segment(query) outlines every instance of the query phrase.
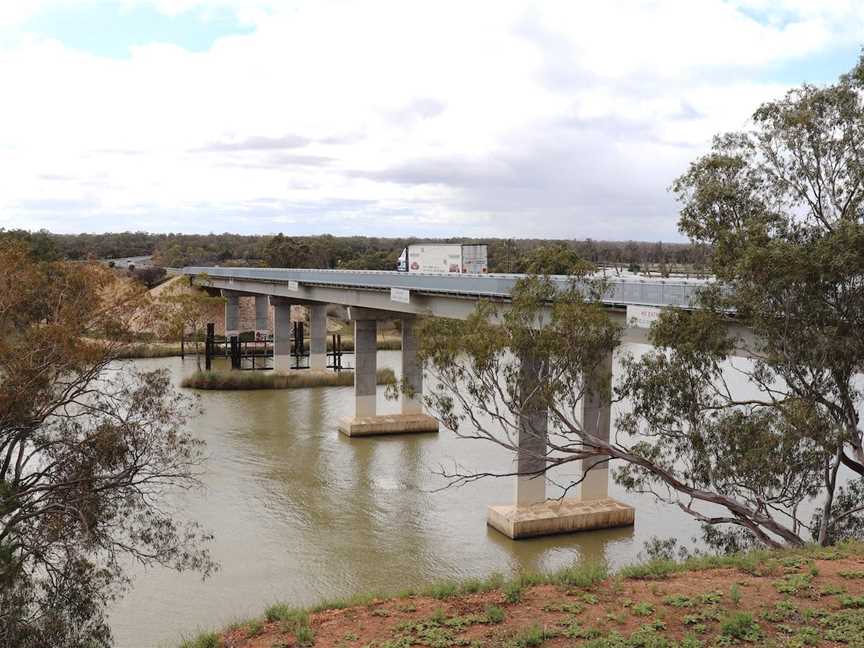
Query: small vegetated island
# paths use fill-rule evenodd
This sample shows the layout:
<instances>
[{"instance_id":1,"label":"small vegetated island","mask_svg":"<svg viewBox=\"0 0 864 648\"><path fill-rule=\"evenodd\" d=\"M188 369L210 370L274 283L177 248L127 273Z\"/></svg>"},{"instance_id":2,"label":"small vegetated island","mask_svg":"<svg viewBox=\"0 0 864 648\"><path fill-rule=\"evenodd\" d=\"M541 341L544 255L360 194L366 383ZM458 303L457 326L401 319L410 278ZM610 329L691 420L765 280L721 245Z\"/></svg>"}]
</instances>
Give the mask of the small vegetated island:
<instances>
[{"instance_id":1,"label":"small vegetated island","mask_svg":"<svg viewBox=\"0 0 864 648\"><path fill-rule=\"evenodd\" d=\"M182 380L181 387L208 390L245 390L268 389L288 389L320 387L354 386L354 373L349 371L338 372L310 371L300 371L289 373L274 371L200 371ZM395 373L389 367L377 370L377 385L388 385L396 383Z\"/></svg>"}]
</instances>

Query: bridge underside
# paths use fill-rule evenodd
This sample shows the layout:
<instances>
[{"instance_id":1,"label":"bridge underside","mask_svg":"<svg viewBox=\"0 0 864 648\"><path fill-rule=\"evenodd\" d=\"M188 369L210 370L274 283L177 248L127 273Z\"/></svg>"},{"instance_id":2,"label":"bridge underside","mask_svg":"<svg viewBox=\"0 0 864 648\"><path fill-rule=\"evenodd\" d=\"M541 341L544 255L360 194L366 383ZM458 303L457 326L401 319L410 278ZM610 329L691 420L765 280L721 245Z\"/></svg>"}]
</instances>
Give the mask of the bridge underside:
<instances>
[{"instance_id":1,"label":"bridge underside","mask_svg":"<svg viewBox=\"0 0 864 648\"><path fill-rule=\"evenodd\" d=\"M395 301L389 292L346 287L311 285L291 285L241 278L209 277L209 287L221 289L226 298L226 329L237 323L237 295L256 295L256 320L264 323L267 304L274 309L274 348L276 370L288 369L291 358L291 306L301 305L308 308L311 333L310 366L313 370L326 370L326 310L328 303L346 306L353 324L355 353L354 416L339 421L338 430L349 437L439 432L439 421L423 412L423 371L417 355L416 317L431 316L464 319L476 310L476 298L462 295L411 294L407 302ZM537 411L525 411L519 436L516 460L518 471L513 502L488 507L487 525L514 539L634 525L635 509L608 497L609 468L607 463L587 460L582 465L583 475L579 496L547 501L545 475L548 424L546 411L538 406ZM377 323L383 319L400 319L402 327L402 381L400 413L380 415L377 410ZM589 393L583 400L582 423L588 433L609 440L610 428L612 354L594 377L589 377ZM521 381L529 391L537 378L538 359L522 358ZM646 342L645 329L626 329L625 342ZM611 306L610 316L621 323L625 313Z\"/></svg>"}]
</instances>

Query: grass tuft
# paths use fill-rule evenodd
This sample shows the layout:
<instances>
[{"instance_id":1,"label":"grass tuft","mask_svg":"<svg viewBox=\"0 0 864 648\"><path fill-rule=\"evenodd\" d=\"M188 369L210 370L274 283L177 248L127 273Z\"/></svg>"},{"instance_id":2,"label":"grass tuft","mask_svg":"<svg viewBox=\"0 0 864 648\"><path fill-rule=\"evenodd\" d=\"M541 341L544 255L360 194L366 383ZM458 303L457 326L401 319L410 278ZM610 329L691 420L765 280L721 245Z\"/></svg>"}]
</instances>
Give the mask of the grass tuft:
<instances>
[{"instance_id":1,"label":"grass tuft","mask_svg":"<svg viewBox=\"0 0 864 648\"><path fill-rule=\"evenodd\" d=\"M564 568L552 574L549 580L553 583L570 587L589 588L605 580L609 577L609 571L607 565L601 562L587 562L585 563L575 564L569 567Z\"/></svg>"},{"instance_id":2,"label":"grass tuft","mask_svg":"<svg viewBox=\"0 0 864 648\"><path fill-rule=\"evenodd\" d=\"M184 641L180 644L180 648L220 648L221 642L218 635L213 632L206 632L197 636L196 638Z\"/></svg>"},{"instance_id":3,"label":"grass tuft","mask_svg":"<svg viewBox=\"0 0 864 648\"><path fill-rule=\"evenodd\" d=\"M668 578L673 574L682 570L682 565L673 560L665 559L656 559L647 562L622 568L620 574L624 579L645 580L662 580Z\"/></svg>"},{"instance_id":4,"label":"grass tuft","mask_svg":"<svg viewBox=\"0 0 864 648\"><path fill-rule=\"evenodd\" d=\"M485 615L486 623L491 624L498 624L503 623L505 616L504 610L498 606L491 605L486 608Z\"/></svg>"}]
</instances>

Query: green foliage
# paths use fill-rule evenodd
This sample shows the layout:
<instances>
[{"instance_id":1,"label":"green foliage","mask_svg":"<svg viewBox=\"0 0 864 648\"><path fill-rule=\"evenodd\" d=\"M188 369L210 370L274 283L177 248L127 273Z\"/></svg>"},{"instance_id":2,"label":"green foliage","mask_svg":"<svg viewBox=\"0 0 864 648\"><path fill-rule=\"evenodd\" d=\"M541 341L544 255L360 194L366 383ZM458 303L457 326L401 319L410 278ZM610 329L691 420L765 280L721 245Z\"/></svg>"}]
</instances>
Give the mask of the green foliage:
<instances>
[{"instance_id":1,"label":"green foliage","mask_svg":"<svg viewBox=\"0 0 864 648\"><path fill-rule=\"evenodd\" d=\"M853 580L864 579L864 571L840 571L838 574L840 577L849 580Z\"/></svg>"},{"instance_id":2,"label":"green foliage","mask_svg":"<svg viewBox=\"0 0 864 648\"><path fill-rule=\"evenodd\" d=\"M221 648L222 645L217 634L210 632L199 634L196 638L184 641L180 644L180 648Z\"/></svg>"},{"instance_id":3,"label":"green foliage","mask_svg":"<svg viewBox=\"0 0 864 648\"><path fill-rule=\"evenodd\" d=\"M733 584L730 589L729 597L734 606L738 607L741 601L742 596L741 593L740 588L737 584Z\"/></svg>"},{"instance_id":4,"label":"green foliage","mask_svg":"<svg viewBox=\"0 0 864 648\"><path fill-rule=\"evenodd\" d=\"M315 640L315 635L313 630L308 625L298 627L295 631L295 636L297 644L301 646L310 646L314 644Z\"/></svg>"},{"instance_id":5,"label":"green foliage","mask_svg":"<svg viewBox=\"0 0 864 648\"><path fill-rule=\"evenodd\" d=\"M457 583L453 582L442 582L433 585L424 592L430 596L437 599L444 599L456 596L459 592Z\"/></svg>"},{"instance_id":6,"label":"green foliage","mask_svg":"<svg viewBox=\"0 0 864 648\"><path fill-rule=\"evenodd\" d=\"M761 630L758 624L750 613L742 612L736 612L722 619L720 626L720 631L722 635L733 639L745 641L756 641L760 639L762 635Z\"/></svg>"},{"instance_id":7,"label":"green foliage","mask_svg":"<svg viewBox=\"0 0 864 648\"><path fill-rule=\"evenodd\" d=\"M808 574L800 574L792 574L779 581L775 581L774 585L778 592L786 594L797 595L812 591L812 583L813 577Z\"/></svg>"},{"instance_id":8,"label":"green foliage","mask_svg":"<svg viewBox=\"0 0 864 648\"><path fill-rule=\"evenodd\" d=\"M592 562L578 563L561 569L551 575L550 579L553 583L565 586L583 588L589 588L608 578L609 574L607 565L602 562Z\"/></svg>"},{"instance_id":9,"label":"green foliage","mask_svg":"<svg viewBox=\"0 0 864 648\"><path fill-rule=\"evenodd\" d=\"M541 246L531 251L523 262L523 272L536 275L568 275L583 276L595 270L591 263L582 259L575 250L563 244L555 245Z\"/></svg>"},{"instance_id":10,"label":"green foliage","mask_svg":"<svg viewBox=\"0 0 864 648\"><path fill-rule=\"evenodd\" d=\"M185 423L196 411L192 401L176 393L166 372L116 371L111 365L131 338L132 322L147 304L141 287L118 285L112 272L99 264L41 260L25 242L0 235L0 495L0 646L87 648L111 643L106 609L126 587L126 568L135 563L208 573L215 567L204 545L210 536L195 525L174 520L164 498L173 487L193 489L202 455L202 442L190 436Z\"/></svg>"},{"instance_id":11,"label":"green foliage","mask_svg":"<svg viewBox=\"0 0 864 648\"><path fill-rule=\"evenodd\" d=\"M588 390L607 389L611 377L605 363L620 339L620 329L608 317L599 301L605 285L601 280L583 277L562 290L544 277L529 277L519 281L513 291L511 308L505 311L490 303L482 303L467 320L458 322L430 319L421 326L419 355L438 379L426 393L426 402L445 426L457 434L478 435L476 423L487 418L498 422L481 430L490 438L512 450L512 438L500 430L502 416L509 426L518 427L523 410L563 412L561 420L552 421L572 442L561 456L537 465L535 473L553 465L577 460L583 451L583 445L597 443L580 435L581 424L567 417L566 412L576 411L577 404ZM530 362L539 382L536 389L525 390L522 377L528 369L520 359ZM454 475L454 484L471 478ZM535 325L542 320L542 329Z\"/></svg>"},{"instance_id":12,"label":"green foliage","mask_svg":"<svg viewBox=\"0 0 864 648\"><path fill-rule=\"evenodd\" d=\"M486 623L491 624L498 624L503 623L505 616L504 610L497 606L491 605L486 608L485 615Z\"/></svg>"},{"instance_id":13,"label":"green foliage","mask_svg":"<svg viewBox=\"0 0 864 648\"><path fill-rule=\"evenodd\" d=\"M717 136L710 151L692 163L671 188L681 203L680 230L694 242L712 248L711 268L720 282L701 292L698 311L670 310L652 329L652 339L658 348L627 364L619 395L632 401L632 410L619 421L619 430L631 438L630 449L644 460L626 462L617 479L628 489L661 493L710 525L705 540L714 547L734 552L755 544L799 546L811 538L823 544L864 533L864 520L856 508L864 491L857 482L838 489L837 475L841 462L860 474L862 434L857 422L864 396L854 383L864 359L864 348L856 332L864 315L864 285L858 280L864 270L864 190L864 169L858 161L864 153L864 80L861 62L852 73L825 87L804 85L756 109L751 130ZM733 348L752 353L753 362L736 368L748 381L747 397L728 389L721 370ZM813 497L825 502L828 493L831 506L818 510L812 520L785 517ZM727 326L731 312L747 336L739 336ZM713 513L716 505L726 509L728 516Z\"/></svg>"},{"instance_id":14,"label":"green foliage","mask_svg":"<svg viewBox=\"0 0 864 648\"><path fill-rule=\"evenodd\" d=\"M504 585L503 590L504 598L507 603L515 604L521 601L524 586L521 580L517 579L508 582Z\"/></svg>"},{"instance_id":15,"label":"green foliage","mask_svg":"<svg viewBox=\"0 0 864 648\"><path fill-rule=\"evenodd\" d=\"M507 645L511 648L535 648L542 645L551 636L545 628L536 623L522 630L517 633Z\"/></svg>"},{"instance_id":16,"label":"green foliage","mask_svg":"<svg viewBox=\"0 0 864 648\"><path fill-rule=\"evenodd\" d=\"M248 622L245 627L245 633L247 638L253 638L258 636L262 634L264 630L264 625L263 621L257 619Z\"/></svg>"},{"instance_id":17,"label":"green foliage","mask_svg":"<svg viewBox=\"0 0 864 648\"><path fill-rule=\"evenodd\" d=\"M543 610L549 612L562 612L573 615L581 614L585 609L584 605L577 602L567 601L560 601L547 604L543 606Z\"/></svg>"},{"instance_id":18,"label":"green foliage","mask_svg":"<svg viewBox=\"0 0 864 648\"><path fill-rule=\"evenodd\" d=\"M681 569L680 565L673 560L665 559L656 559L643 563L624 567L619 572L622 577L627 579L642 580L662 580L668 578Z\"/></svg>"}]
</instances>

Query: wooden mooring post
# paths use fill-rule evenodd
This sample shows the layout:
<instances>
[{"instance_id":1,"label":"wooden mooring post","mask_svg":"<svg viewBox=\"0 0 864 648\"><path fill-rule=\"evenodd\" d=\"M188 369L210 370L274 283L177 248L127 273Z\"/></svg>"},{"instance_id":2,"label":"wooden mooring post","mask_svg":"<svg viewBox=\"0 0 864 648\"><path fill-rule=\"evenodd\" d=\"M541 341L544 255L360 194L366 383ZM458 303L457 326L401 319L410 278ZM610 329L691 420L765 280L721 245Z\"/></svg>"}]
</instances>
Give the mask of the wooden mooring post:
<instances>
[{"instance_id":1,"label":"wooden mooring post","mask_svg":"<svg viewBox=\"0 0 864 648\"><path fill-rule=\"evenodd\" d=\"M212 371L212 358L214 350L215 324L213 323L207 323L206 329L205 348L205 367L206 371Z\"/></svg>"}]
</instances>

